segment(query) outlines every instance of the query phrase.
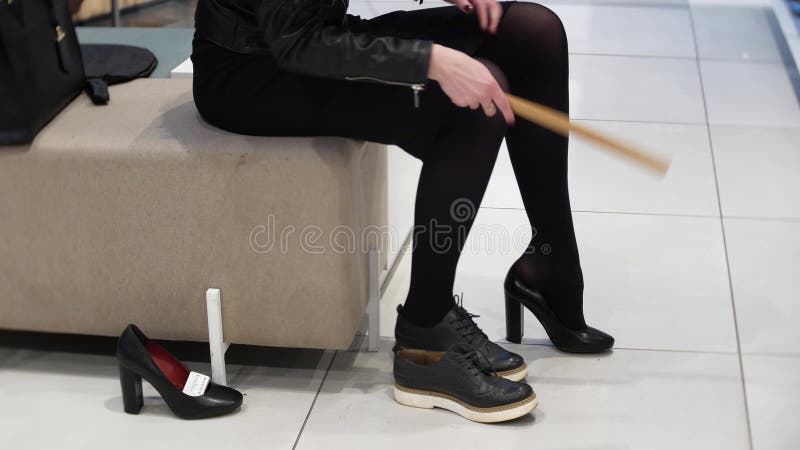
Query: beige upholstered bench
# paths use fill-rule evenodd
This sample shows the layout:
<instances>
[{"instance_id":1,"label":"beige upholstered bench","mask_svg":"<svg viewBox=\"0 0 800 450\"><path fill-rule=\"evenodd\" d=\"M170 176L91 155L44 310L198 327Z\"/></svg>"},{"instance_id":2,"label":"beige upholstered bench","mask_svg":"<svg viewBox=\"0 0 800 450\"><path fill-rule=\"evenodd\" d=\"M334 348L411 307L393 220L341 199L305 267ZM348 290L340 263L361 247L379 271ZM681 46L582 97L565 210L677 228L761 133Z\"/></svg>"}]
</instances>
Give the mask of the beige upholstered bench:
<instances>
[{"instance_id":1,"label":"beige upholstered bench","mask_svg":"<svg viewBox=\"0 0 800 450\"><path fill-rule=\"evenodd\" d=\"M0 148L0 293L0 328L115 336L130 322L138 324L150 337L211 342L215 379L224 381L223 341L233 343L275 346L341 349L349 347L372 297L371 341L377 346L377 306L383 239L361 239L387 224L387 153L384 145L335 137L282 138L242 136L221 131L201 121L191 98L191 80L145 80L112 87L110 105L96 108L81 95L38 135L32 146ZM221 310L214 310L221 294Z\"/></svg>"}]
</instances>

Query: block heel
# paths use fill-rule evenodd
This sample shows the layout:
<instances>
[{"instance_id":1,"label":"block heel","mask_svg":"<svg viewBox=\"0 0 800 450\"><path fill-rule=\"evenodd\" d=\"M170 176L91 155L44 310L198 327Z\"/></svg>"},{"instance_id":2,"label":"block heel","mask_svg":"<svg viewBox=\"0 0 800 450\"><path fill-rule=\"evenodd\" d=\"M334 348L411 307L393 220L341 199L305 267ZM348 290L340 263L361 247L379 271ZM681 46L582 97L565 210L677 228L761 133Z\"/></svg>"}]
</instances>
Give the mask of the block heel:
<instances>
[{"instance_id":1,"label":"block heel","mask_svg":"<svg viewBox=\"0 0 800 450\"><path fill-rule=\"evenodd\" d=\"M142 381L140 376L134 372L120 365L119 368L120 380L124 409L124 411L129 414L138 414L143 406Z\"/></svg>"},{"instance_id":2,"label":"block heel","mask_svg":"<svg viewBox=\"0 0 800 450\"><path fill-rule=\"evenodd\" d=\"M524 325L523 306L520 302L513 298L506 292L505 295L505 306L506 328L506 339L510 342L519 344L521 342L524 331Z\"/></svg>"}]
</instances>

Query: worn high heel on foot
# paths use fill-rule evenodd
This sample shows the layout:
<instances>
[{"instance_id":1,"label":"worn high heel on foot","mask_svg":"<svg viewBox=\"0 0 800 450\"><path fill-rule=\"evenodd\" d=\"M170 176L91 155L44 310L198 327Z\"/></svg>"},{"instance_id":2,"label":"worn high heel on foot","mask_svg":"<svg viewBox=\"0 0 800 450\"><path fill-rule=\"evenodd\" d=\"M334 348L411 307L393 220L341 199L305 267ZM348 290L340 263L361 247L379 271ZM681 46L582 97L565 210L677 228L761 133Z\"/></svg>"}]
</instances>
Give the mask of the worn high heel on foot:
<instances>
[{"instance_id":1,"label":"worn high heel on foot","mask_svg":"<svg viewBox=\"0 0 800 450\"><path fill-rule=\"evenodd\" d=\"M242 405L242 394L234 389L213 383L204 375L191 371L162 347L150 340L134 325L129 324L119 338L117 353L124 410L128 414L138 414L143 406L142 378L146 379L159 393L176 416L186 419L197 419L223 415L234 411Z\"/></svg>"},{"instance_id":2,"label":"worn high heel on foot","mask_svg":"<svg viewBox=\"0 0 800 450\"><path fill-rule=\"evenodd\" d=\"M531 311L541 323L553 344L562 351L572 353L597 353L611 348L614 344L614 338L606 333L589 326L579 330L570 329L560 320L549 306L540 291L530 288L510 270L504 282L507 341L520 344L524 331L523 306Z\"/></svg>"}]
</instances>

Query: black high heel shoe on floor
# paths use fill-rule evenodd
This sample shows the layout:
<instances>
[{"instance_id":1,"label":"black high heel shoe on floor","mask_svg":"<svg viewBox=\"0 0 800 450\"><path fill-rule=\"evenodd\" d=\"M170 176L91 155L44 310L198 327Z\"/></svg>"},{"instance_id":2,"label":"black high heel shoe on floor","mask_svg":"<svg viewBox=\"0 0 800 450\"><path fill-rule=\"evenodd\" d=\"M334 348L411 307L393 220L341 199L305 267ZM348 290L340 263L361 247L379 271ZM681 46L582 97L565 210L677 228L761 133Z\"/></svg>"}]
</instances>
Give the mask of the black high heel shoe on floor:
<instances>
[{"instance_id":1,"label":"black high heel shoe on floor","mask_svg":"<svg viewBox=\"0 0 800 450\"><path fill-rule=\"evenodd\" d=\"M129 324L119 338L117 352L124 409L128 414L138 414L143 405L142 386L142 378L146 379L159 393L176 416L185 419L198 419L219 416L233 412L241 406L243 397L241 393L234 389L213 383L204 375L192 372L162 347L150 340L135 325Z\"/></svg>"},{"instance_id":2,"label":"black high heel shoe on floor","mask_svg":"<svg viewBox=\"0 0 800 450\"><path fill-rule=\"evenodd\" d=\"M588 326L579 330L570 329L560 320L549 306L541 292L528 286L510 270L507 275L504 284L507 341L520 344L524 329L523 306L530 310L537 318L543 326L550 339L556 347L562 351L570 353L598 353L612 348L614 344L614 338L606 333Z\"/></svg>"}]
</instances>

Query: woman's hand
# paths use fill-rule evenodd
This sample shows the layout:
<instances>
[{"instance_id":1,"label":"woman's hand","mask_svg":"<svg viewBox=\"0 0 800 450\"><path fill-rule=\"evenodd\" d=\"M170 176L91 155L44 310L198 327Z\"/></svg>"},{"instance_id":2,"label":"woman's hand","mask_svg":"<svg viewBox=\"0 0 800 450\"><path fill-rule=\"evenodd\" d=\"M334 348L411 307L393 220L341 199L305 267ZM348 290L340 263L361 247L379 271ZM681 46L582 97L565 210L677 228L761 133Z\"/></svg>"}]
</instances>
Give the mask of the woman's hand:
<instances>
[{"instance_id":1,"label":"woman's hand","mask_svg":"<svg viewBox=\"0 0 800 450\"><path fill-rule=\"evenodd\" d=\"M497 31L497 27L504 11L497 0L444 0L459 7L463 11L467 13L477 12L478 17L481 29L489 32L494 35Z\"/></svg>"},{"instance_id":2,"label":"woman's hand","mask_svg":"<svg viewBox=\"0 0 800 450\"><path fill-rule=\"evenodd\" d=\"M468 106L474 110L481 106L487 116L493 116L496 112L495 105L501 112L509 125L513 125L515 121L514 114L506 96L494 77L484 64L464 53L454 49L437 44L433 44L428 74L428 78L437 81L456 106L464 107Z\"/></svg>"}]
</instances>

